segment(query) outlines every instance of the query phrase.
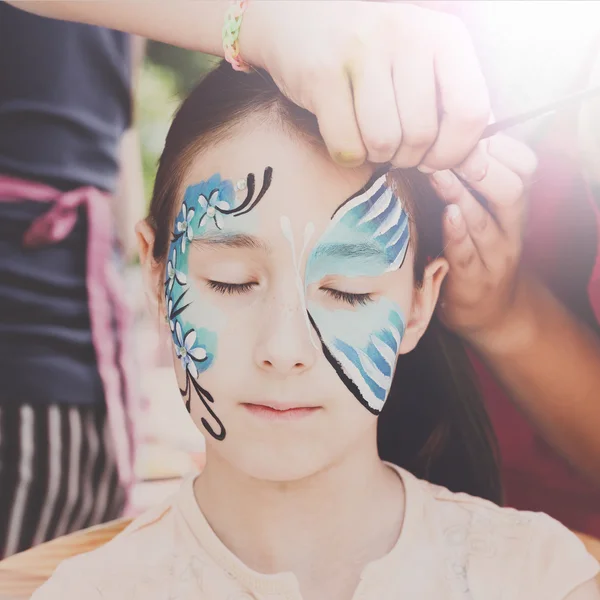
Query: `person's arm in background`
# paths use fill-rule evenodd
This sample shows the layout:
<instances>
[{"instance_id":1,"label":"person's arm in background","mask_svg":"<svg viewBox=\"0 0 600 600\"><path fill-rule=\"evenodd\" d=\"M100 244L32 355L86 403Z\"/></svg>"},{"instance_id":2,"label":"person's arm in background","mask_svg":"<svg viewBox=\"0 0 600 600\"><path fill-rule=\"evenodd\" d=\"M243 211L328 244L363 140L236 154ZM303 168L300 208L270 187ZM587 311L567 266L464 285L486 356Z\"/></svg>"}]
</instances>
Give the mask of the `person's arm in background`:
<instances>
[{"instance_id":1,"label":"person's arm in background","mask_svg":"<svg viewBox=\"0 0 600 600\"><path fill-rule=\"evenodd\" d=\"M144 217L147 211L147 205L144 193L144 187L140 140L135 125L125 131L121 139L119 151L120 168L116 191L112 198L112 206L118 237L126 263L133 261L137 255L137 249L135 233L135 224Z\"/></svg>"},{"instance_id":2,"label":"person's arm in background","mask_svg":"<svg viewBox=\"0 0 600 600\"><path fill-rule=\"evenodd\" d=\"M146 40L138 36L132 36L131 42L132 50L132 101L133 111L131 127L122 135L119 152L120 169L116 192L113 197L112 205L118 236L126 262L130 262L137 256L137 247L135 231L135 226L138 221L145 217L147 208L144 190L143 172L140 140L136 126L135 103L135 93L145 53Z\"/></svg>"},{"instance_id":3,"label":"person's arm in background","mask_svg":"<svg viewBox=\"0 0 600 600\"><path fill-rule=\"evenodd\" d=\"M488 199L489 212L482 207L451 172L445 185L438 176L434 182L439 194L450 206L444 223L446 247L445 253L451 267L442 294L440 315L447 326L472 345L511 395L517 405L550 445L591 481L600 483L600 340L574 316L532 275L519 269L524 205L522 196L517 202L507 196L508 180L495 180L489 163L499 157L521 174L521 190L532 173L536 160L514 151L513 143L499 137L490 139L488 150L477 151L477 163L470 158L458 170L468 183Z\"/></svg>"},{"instance_id":4,"label":"person's arm in background","mask_svg":"<svg viewBox=\"0 0 600 600\"><path fill-rule=\"evenodd\" d=\"M242 58L252 66L266 69L283 92L293 101L317 115L322 134L333 159L352 167L368 159L375 162L390 162L399 167L422 165L433 170L453 166L465 158L476 143L488 121L490 113L487 89L468 33L458 18L404 3L354 2L322 2L250 0L242 23L239 41ZM54 18L79 21L120 30L190 49L223 56L221 32L229 2L218 0L176 3L170 0L99 2L9 0L16 7Z\"/></svg>"}]
</instances>

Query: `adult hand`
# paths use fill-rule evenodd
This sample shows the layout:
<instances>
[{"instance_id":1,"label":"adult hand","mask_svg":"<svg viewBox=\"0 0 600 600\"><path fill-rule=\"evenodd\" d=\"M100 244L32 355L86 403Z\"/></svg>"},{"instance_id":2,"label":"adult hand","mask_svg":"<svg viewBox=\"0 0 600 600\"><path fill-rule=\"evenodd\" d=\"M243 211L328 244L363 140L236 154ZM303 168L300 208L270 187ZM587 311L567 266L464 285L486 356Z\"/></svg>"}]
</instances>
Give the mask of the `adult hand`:
<instances>
[{"instance_id":1,"label":"adult hand","mask_svg":"<svg viewBox=\"0 0 600 600\"><path fill-rule=\"evenodd\" d=\"M522 244L522 229L525 209L524 192L537 164L534 153L522 143L502 135L480 143L472 153L456 170L460 177L487 200L488 209L479 203L457 176L451 171L441 171L430 176L433 185L441 199L448 204L444 220L445 255L449 262L450 269L442 290L439 314L446 326L475 345L493 337L496 344L499 336L513 334L516 328L506 327L514 313L522 286L519 266Z\"/></svg>"},{"instance_id":2,"label":"adult hand","mask_svg":"<svg viewBox=\"0 0 600 600\"><path fill-rule=\"evenodd\" d=\"M265 68L288 97L317 116L322 135L333 159L348 166L358 165L367 159L374 162L392 162L395 167L423 166L427 172L453 167L463 161L478 141L490 115L487 90L469 35L460 21L454 17L405 3L289 1L250 2L241 28L240 47L242 57L253 65Z\"/></svg>"},{"instance_id":3,"label":"adult hand","mask_svg":"<svg viewBox=\"0 0 600 600\"><path fill-rule=\"evenodd\" d=\"M463 161L478 141L490 115L487 91L469 35L459 19L442 13L401 2L277 0L251 0L243 19L239 41L242 59L254 66L267 69L283 92L294 102L316 114L323 137L333 158L348 166L358 165L367 159L374 162L391 162L397 167L422 166L430 171L450 168ZM187 48L222 56L221 31L229 2L222 1L174 3L170 0L157 0L148 11L147 3L130 1L114 2L107 11L103 2L42 1L8 0L17 7L51 17L85 22L125 31Z\"/></svg>"}]
</instances>

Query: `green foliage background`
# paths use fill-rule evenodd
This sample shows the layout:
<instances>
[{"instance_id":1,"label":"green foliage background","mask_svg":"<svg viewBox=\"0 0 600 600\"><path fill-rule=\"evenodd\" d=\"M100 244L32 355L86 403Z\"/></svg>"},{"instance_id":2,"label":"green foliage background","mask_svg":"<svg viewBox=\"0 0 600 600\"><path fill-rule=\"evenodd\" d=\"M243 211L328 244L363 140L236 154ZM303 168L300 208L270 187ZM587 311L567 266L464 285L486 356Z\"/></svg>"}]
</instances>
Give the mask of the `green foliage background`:
<instances>
[{"instance_id":1,"label":"green foliage background","mask_svg":"<svg viewBox=\"0 0 600 600\"><path fill-rule=\"evenodd\" d=\"M158 161L164 145L164 141L171 121L181 102L203 76L218 64L219 59L211 56L185 50L154 42L148 42L146 55L136 89L136 120L141 142L145 195L148 202L150 198Z\"/></svg>"}]
</instances>

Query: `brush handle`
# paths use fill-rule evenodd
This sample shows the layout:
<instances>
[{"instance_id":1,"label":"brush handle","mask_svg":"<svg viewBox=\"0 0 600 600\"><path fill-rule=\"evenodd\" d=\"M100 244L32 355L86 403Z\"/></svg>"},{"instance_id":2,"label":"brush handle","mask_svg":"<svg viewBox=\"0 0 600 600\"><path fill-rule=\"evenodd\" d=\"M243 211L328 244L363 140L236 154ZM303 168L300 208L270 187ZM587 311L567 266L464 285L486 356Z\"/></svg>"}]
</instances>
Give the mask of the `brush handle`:
<instances>
[{"instance_id":1,"label":"brush handle","mask_svg":"<svg viewBox=\"0 0 600 600\"><path fill-rule=\"evenodd\" d=\"M558 100L543 106L508 118L489 125L484 129L481 139L490 137L501 131L536 118L549 114L562 109L571 107L575 105L579 102L595 96L600 95L600 86L598 86L580 91Z\"/></svg>"}]
</instances>

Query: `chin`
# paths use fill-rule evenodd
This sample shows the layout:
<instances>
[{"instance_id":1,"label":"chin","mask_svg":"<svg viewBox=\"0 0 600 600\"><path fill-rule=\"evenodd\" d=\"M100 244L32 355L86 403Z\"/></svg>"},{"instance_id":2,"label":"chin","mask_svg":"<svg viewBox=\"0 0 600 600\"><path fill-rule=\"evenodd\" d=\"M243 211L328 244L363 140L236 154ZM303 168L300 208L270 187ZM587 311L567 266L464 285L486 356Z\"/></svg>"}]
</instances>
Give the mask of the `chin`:
<instances>
[{"instance_id":1,"label":"chin","mask_svg":"<svg viewBox=\"0 0 600 600\"><path fill-rule=\"evenodd\" d=\"M294 448L283 448L279 444L277 448L251 447L241 456L237 456L233 462L237 468L249 476L255 479L277 483L292 482L301 480L312 476L327 467L332 459L323 452L323 448L309 448L305 445L301 445Z\"/></svg>"}]
</instances>

